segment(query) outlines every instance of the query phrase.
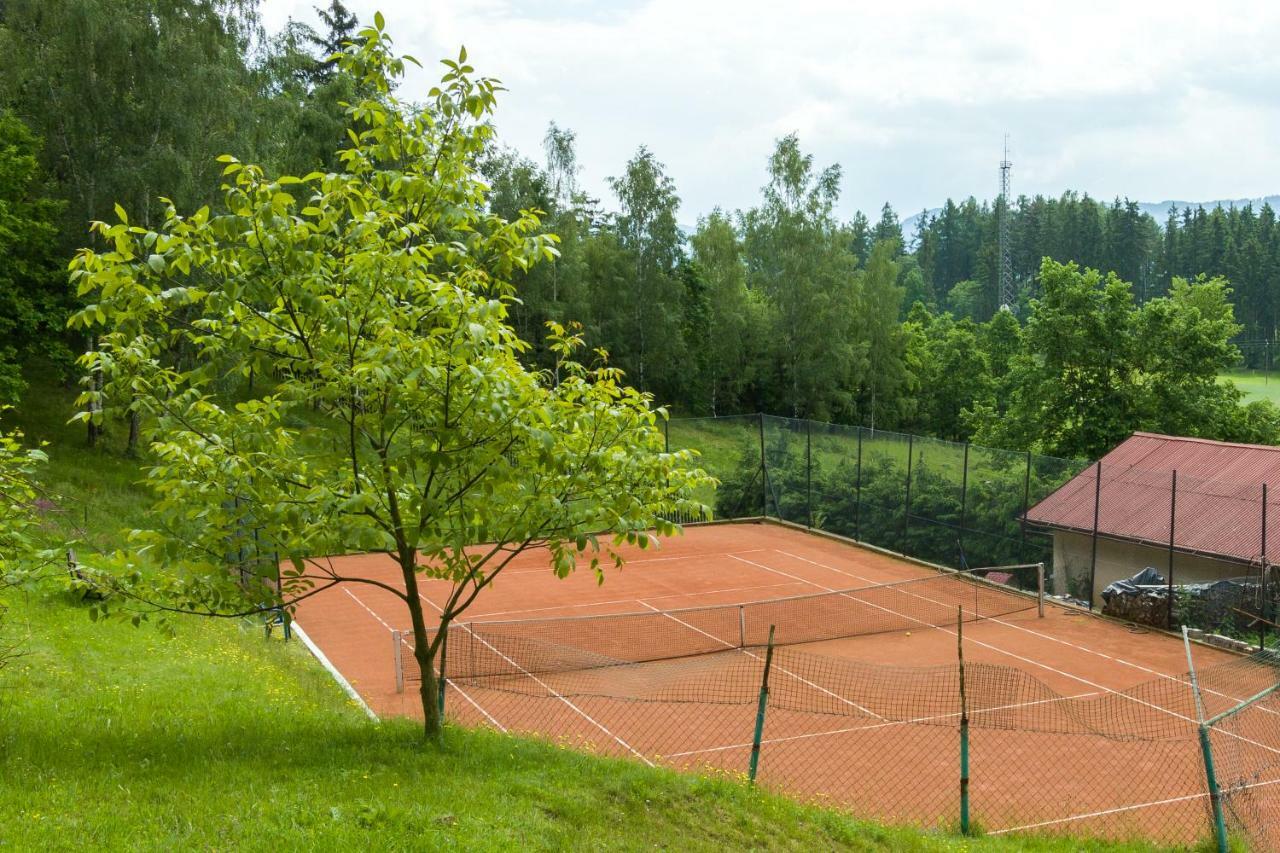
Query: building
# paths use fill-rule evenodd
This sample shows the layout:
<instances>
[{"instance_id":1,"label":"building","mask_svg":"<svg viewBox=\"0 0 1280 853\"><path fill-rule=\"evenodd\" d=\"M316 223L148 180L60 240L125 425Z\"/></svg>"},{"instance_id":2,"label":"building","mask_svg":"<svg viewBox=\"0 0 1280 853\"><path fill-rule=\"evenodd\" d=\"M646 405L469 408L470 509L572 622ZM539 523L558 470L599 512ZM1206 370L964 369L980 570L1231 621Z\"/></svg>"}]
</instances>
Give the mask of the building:
<instances>
[{"instance_id":1,"label":"building","mask_svg":"<svg viewBox=\"0 0 1280 853\"><path fill-rule=\"evenodd\" d=\"M1267 565L1280 559L1280 448L1137 432L1029 510L1026 522L1052 533L1054 541L1054 594L1068 594L1100 605L1102 589L1115 580L1128 578L1150 565L1168 578L1171 560L1174 584L1200 583L1259 574L1265 553Z\"/></svg>"}]
</instances>

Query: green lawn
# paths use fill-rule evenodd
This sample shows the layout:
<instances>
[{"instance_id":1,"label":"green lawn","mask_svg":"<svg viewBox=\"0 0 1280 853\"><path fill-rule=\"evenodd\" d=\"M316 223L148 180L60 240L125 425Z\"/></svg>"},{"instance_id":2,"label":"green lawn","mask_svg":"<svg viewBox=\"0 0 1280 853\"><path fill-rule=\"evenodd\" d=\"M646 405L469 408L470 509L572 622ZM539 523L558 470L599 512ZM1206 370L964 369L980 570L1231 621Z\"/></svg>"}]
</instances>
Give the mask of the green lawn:
<instances>
[{"instance_id":1,"label":"green lawn","mask_svg":"<svg viewBox=\"0 0 1280 853\"><path fill-rule=\"evenodd\" d=\"M1229 381L1233 383L1244 392L1246 402L1261 399L1268 400L1280 406L1280 372L1274 371L1267 371L1239 368L1222 372L1219 376L1221 381Z\"/></svg>"},{"instance_id":2,"label":"green lawn","mask_svg":"<svg viewBox=\"0 0 1280 853\"><path fill-rule=\"evenodd\" d=\"M0 850L121 849L280 849L284 850L557 849L567 848L990 851L1146 850L1145 844L1111 845L1036 839L968 839L878 826L749 788L738 779L697 777L577 753L552 744L483 732L448 728L443 747L423 746L417 725L403 721L371 722L298 644L265 639L259 629L237 622L183 619L173 640L150 628L88 621L87 607L53 585L35 592L10 594L6 635L22 639L25 655L0 672ZM79 429L61 426L72 392L45 383L31 390L20 419L31 434L52 441L49 481L68 496L49 516L51 527L83 529L90 548L114 545L118 530L142 519L146 506L134 464L117 456L118 433L104 450L83 450Z\"/></svg>"}]
</instances>

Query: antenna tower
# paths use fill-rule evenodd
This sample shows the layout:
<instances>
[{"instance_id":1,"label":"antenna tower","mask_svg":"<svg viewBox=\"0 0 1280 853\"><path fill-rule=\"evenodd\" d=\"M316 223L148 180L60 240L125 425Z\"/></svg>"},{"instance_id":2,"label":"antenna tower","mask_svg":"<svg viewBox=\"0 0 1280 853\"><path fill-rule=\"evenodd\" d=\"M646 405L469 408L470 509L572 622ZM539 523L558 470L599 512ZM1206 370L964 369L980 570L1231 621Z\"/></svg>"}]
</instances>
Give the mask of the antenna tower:
<instances>
[{"instance_id":1,"label":"antenna tower","mask_svg":"<svg viewBox=\"0 0 1280 853\"><path fill-rule=\"evenodd\" d=\"M1007 133L1004 140L1004 149L1003 158L1000 164L1000 185L998 234L999 246L999 266L998 273L999 295L1001 307L1016 313L1017 294L1012 275L1011 242L1009 232L1010 205L1011 201L1010 184L1011 163L1009 159L1009 138Z\"/></svg>"}]
</instances>

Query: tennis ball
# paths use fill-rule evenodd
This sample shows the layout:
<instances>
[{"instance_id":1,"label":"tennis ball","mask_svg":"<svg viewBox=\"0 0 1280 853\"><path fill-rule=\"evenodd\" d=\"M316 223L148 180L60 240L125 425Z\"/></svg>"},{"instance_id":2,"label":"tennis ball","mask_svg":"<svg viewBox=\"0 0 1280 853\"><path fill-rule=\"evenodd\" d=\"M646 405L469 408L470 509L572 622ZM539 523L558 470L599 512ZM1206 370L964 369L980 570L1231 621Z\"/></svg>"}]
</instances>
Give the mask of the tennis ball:
<instances>
[{"instance_id":1,"label":"tennis ball","mask_svg":"<svg viewBox=\"0 0 1280 853\"><path fill-rule=\"evenodd\" d=\"M912 632L909 631L905 632L905 636L909 637L910 635L911 637L911 633Z\"/></svg>"}]
</instances>

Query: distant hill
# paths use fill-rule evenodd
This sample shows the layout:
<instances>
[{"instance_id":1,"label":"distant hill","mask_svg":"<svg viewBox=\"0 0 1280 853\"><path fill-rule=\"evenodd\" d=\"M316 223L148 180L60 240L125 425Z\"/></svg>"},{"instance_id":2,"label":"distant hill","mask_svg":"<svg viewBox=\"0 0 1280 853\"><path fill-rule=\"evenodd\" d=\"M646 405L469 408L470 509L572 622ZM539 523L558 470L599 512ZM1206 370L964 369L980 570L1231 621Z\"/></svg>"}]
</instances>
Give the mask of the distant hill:
<instances>
[{"instance_id":1,"label":"distant hill","mask_svg":"<svg viewBox=\"0 0 1280 853\"><path fill-rule=\"evenodd\" d=\"M1170 208L1202 207L1206 209L1221 207L1243 207L1250 203L1256 212L1265 203L1280 211L1280 195L1271 195L1261 197L1217 200L1200 202L1177 200L1170 200L1153 203L1139 202L1138 206L1144 212L1151 215L1159 225L1164 226ZM917 213L903 219L901 223L904 237L909 241L913 235L918 221L922 214ZM941 211L940 207L927 210L928 215L935 216Z\"/></svg>"}]
</instances>

